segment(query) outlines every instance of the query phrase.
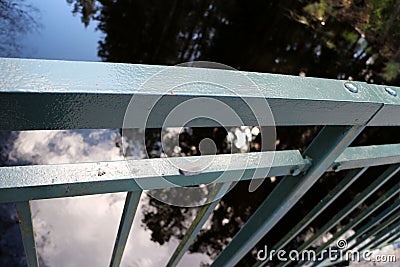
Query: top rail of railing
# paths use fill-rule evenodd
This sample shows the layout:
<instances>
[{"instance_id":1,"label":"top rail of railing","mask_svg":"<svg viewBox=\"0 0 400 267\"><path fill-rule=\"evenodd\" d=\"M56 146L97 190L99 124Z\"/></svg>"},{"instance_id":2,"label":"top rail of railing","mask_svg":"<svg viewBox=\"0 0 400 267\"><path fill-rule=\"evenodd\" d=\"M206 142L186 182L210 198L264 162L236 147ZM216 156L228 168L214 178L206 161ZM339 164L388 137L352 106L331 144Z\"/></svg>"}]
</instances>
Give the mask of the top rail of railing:
<instances>
[{"instance_id":1,"label":"top rail of railing","mask_svg":"<svg viewBox=\"0 0 400 267\"><path fill-rule=\"evenodd\" d=\"M242 119L245 125L269 126L271 125L259 125L238 100L243 99L251 103L262 98L267 100L274 117L274 124L278 126L313 125L361 125L368 122L368 126L390 126L400 125L400 88L369 84L362 82L356 82L249 72L239 72L254 82L259 88L261 95L246 87L235 84L229 79L235 71L215 69L157 66L111 63L21 59L13 59L1 58L0 63L0 130L78 129L122 128L124 115L130 100L134 95L138 100L138 110L147 108L148 101L156 97L161 97L157 115L148 123L146 127L183 126L173 120L165 124L165 116L178 104L186 100L203 96L217 99L229 105ZM218 81L223 81L227 84L232 84L237 90L233 93L200 89L195 87L190 91L174 87L173 93L166 94L162 84L155 87L143 89L142 85L150 78L166 68L178 68L179 77L189 77L194 79L204 76L213 77ZM192 120L187 126L204 127L217 125L214 121ZM131 128L141 128L143 117L132 123ZM180 78L172 74L164 82Z\"/></svg>"}]
</instances>

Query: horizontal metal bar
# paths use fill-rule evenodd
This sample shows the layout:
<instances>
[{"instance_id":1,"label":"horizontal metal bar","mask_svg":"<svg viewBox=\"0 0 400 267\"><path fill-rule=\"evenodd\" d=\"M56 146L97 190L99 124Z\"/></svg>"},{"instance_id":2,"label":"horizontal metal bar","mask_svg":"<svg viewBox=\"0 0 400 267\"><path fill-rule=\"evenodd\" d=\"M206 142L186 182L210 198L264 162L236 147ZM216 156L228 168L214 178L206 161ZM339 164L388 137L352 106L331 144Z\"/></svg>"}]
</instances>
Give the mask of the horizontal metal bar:
<instances>
[{"instance_id":1,"label":"horizontal metal bar","mask_svg":"<svg viewBox=\"0 0 400 267\"><path fill-rule=\"evenodd\" d=\"M136 192L128 192L126 198L117 235L113 250L113 251L110 263L110 267L116 267L120 266L123 254L129 235L133 222L139 202L140 202L141 190Z\"/></svg>"},{"instance_id":2,"label":"horizontal metal bar","mask_svg":"<svg viewBox=\"0 0 400 267\"><path fill-rule=\"evenodd\" d=\"M242 257L246 255L276 224L296 203L323 174L326 170L364 128L364 126L355 126L351 127L345 126L326 126L319 133L304 153L304 157L308 156L313 159L313 164L307 172L297 179L289 176L285 176L254 213L212 264L212 266L233 266L239 262Z\"/></svg>"},{"instance_id":3,"label":"horizontal metal bar","mask_svg":"<svg viewBox=\"0 0 400 267\"><path fill-rule=\"evenodd\" d=\"M176 166L182 166L186 159L177 157L122 161L52 165L41 165L9 167L0 167L0 202L10 202L33 199L40 199L104 193L134 191L167 188L179 186L187 186L213 183L215 179L220 178L217 183L223 183L251 179L256 170L269 169L269 176L281 176L289 174L294 167L301 169L309 165L309 161L304 159L298 151L294 150L287 151L265 152L238 154L225 154L209 156L201 156L203 160L209 158L210 165L201 174L188 176L182 175ZM192 157L193 160L197 160L201 157ZM222 173L227 174L220 177ZM262 161L259 159L267 159Z\"/></svg>"},{"instance_id":4,"label":"horizontal metal bar","mask_svg":"<svg viewBox=\"0 0 400 267\"><path fill-rule=\"evenodd\" d=\"M34 235L32 219L31 209L29 201L25 201L23 202L17 202L16 205L17 210L19 219L20 227L24 248L27 263L28 267L37 267L39 266Z\"/></svg>"},{"instance_id":5,"label":"horizontal metal bar","mask_svg":"<svg viewBox=\"0 0 400 267\"><path fill-rule=\"evenodd\" d=\"M157 189L164 185L158 182L163 179L160 174L158 166L168 166L167 161L175 162L181 160L178 158L158 159L129 161L129 168L126 161L118 161L91 163L84 163L53 165L42 165L7 167L0 168L0 202L6 202L46 198L73 196L78 195L142 190L132 180L140 179L149 182L145 189ZM341 166L345 169L354 167L355 168L400 162L400 150L397 144L389 145L354 147L347 148L332 165ZM297 167L304 168L309 162L305 160L297 150L290 151L260 152L270 154L266 157L273 157L272 153L276 153L269 176L281 176L289 174L292 169ZM210 167L203 176L192 176L192 179L185 179L176 168L171 166L163 170L164 176L178 184L185 186L190 185L204 184L213 180L217 172L222 170L217 164ZM251 165L245 166L248 158L262 156L256 153L236 154L231 159L229 155L217 155L215 161L223 164L230 160L237 162L236 170L262 168L267 168L268 166L255 166ZM137 173L132 173L131 168L138 169ZM248 179L250 175L241 178ZM228 170L234 173L235 170ZM223 180L222 182L231 182ZM368 157L372 157L371 161Z\"/></svg>"},{"instance_id":6,"label":"horizontal metal bar","mask_svg":"<svg viewBox=\"0 0 400 267\"><path fill-rule=\"evenodd\" d=\"M338 223L355 209L389 180L400 170L400 164L389 166L385 172L383 173L376 179L366 188L360 193L350 202L342 209L336 214L326 223L310 238L300 246L297 250L300 254L301 253L310 246L318 239ZM288 261L279 265L280 266L286 266L291 263L290 258Z\"/></svg>"},{"instance_id":7,"label":"horizontal metal bar","mask_svg":"<svg viewBox=\"0 0 400 267\"><path fill-rule=\"evenodd\" d=\"M0 130L69 129L122 128L125 112L132 96L137 97L137 110L148 110L150 102L162 96L154 117L146 127L161 127L170 111L183 101L201 97L210 97L228 104L242 119L244 125L259 125L253 116L249 116L249 109L243 108L243 98L252 106L262 100L267 100L273 114L276 125L355 125L367 123L377 113L378 117L372 120L371 125L400 125L400 97L393 97L386 93L383 86L372 85L361 82L351 82L360 89L355 94L345 89L343 81L292 76L200 68L155 66L91 62L79 62L15 59L3 59L0 62ZM165 93L169 85L198 81L203 81L206 76L206 81L230 89L234 88L233 92L225 89L197 87L195 83L191 90L175 86L170 93ZM173 68L172 74L155 83L148 89L143 89L143 84L156 74L169 68ZM194 120L187 126L217 126L210 120ZM130 126L143 128L145 116L139 116ZM259 89L250 88L247 83L241 84L242 79L250 79ZM165 126L183 126L172 118ZM264 126L271 126L271 122L263 122ZM392 87L394 91L400 88Z\"/></svg>"},{"instance_id":8,"label":"horizontal metal bar","mask_svg":"<svg viewBox=\"0 0 400 267\"><path fill-rule=\"evenodd\" d=\"M360 168L368 166L388 165L391 164L400 163L400 144L389 144L387 145L379 145L367 146L351 147L347 148L335 161L335 162L328 171L335 171L349 169Z\"/></svg>"},{"instance_id":9,"label":"horizontal metal bar","mask_svg":"<svg viewBox=\"0 0 400 267\"><path fill-rule=\"evenodd\" d=\"M385 104L381 110L376 114L368 125L369 126L399 126L400 124L400 119L398 105L396 104ZM400 94L400 89L396 88L398 93L396 94ZM397 98L400 98L398 95Z\"/></svg>"},{"instance_id":10,"label":"horizontal metal bar","mask_svg":"<svg viewBox=\"0 0 400 267\"><path fill-rule=\"evenodd\" d=\"M332 190L300 221L281 239L278 243L274 245L271 251L279 251L294 238L304 229L320 214L350 186L354 182L366 171L368 167L361 169L354 169L335 186L333 190ZM264 261L258 261L253 267L259 266L263 266L268 262L268 258Z\"/></svg>"},{"instance_id":11,"label":"horizontal metal bar","mask_svg":"<svg viewBox=\"0 0 400 267\"><path fill-rule=\"evenodd\" d=\"M367 126L396 126L400 125L400 116L398 116L399 112L398 106L400 99L400 88L392 86L381 86L370 84L365 84L366 90L371 91L378 92L379 96L384 104L377 114L375 114L369 122ZM389 88L397 93L396 97L390 94L385 89Z\"/></svg>"}]
</instances>

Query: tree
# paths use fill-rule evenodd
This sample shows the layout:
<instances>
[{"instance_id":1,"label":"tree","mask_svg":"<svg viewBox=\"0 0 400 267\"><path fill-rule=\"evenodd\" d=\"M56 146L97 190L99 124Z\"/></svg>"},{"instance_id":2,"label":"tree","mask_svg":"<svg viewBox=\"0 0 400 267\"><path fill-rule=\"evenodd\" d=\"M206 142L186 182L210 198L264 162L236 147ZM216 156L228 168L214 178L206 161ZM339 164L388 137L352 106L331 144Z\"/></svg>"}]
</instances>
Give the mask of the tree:
<instances>
[{"instance_id":1,"label":"tree","mask_svg":"<svg viewBox=\"0 0 400 267\"><path fill-rule=\"evenodd\" d=\"M398 20L399 0L343 1L324 0L316 1L307 0L299 1L280 0L272 1L207 0L169 1L147 1L131 0L109 1L102 0L94 4L90 1L91 6L96 6L95 12L82 14L85 18L89 17L99 23L97 28L104 33L104 37L99 43L99 55L106 61L170 65L193 60L204 60L220 62L241 70L280 73L338 79L351 79L379 83L399 83L398 68ZM247 182L241 182L228 194L224 197L212 215L210 228L203 230L189 250L203 252L215 258L275 186L281 177L276 177L275 181L267 179L256 192L249 194ZM151 208L145 210L144 224L152 233L152 239L162 245L172 237L182 238L188 227L188 219L197 209L172 207L152 199L149 203ZM263 240L257 246L273 245L323 197L347 172L325 174ZM366 175L347 190L331 207L315 220L288 245L288 249L295 248L304 241L307 235L319 228L335 213L343 207L381 172L383 168L372 168ZM289 149L304 150L321 127L278 127L278 150ZM180 136L180 145L185 155L196 155L199 141L204 137L212 138L219 147L220 152L224 152L225 134L217 135L218 130L193 128L192 134ZM400 142L396 128L367 128L354 143L354 145L368 145ZM147 130L147 145L149 152L160 138L159 130ZM250 253L242 260L241 265L252 265L255 256ZM341 223L355 216L364 207L360 207ZM367 204L381 194L382 190L369 199ZM253 142L258 145L261 141L259 135ZM257 151L259 146L253 146L251 151ZM78 5L83 6L81 1L75 1ZM383 190L393 185L389 183Z\"/></svg>"},{"instance_id":2,"label":"tree","mask_svg":"<svg viewBox=\"0 0 400 267\"><path fill-rule=\"evenodd\" d=\"M388 82L395 83L399 81L400 69L400 52L398 48L400 43L400 0L369 0L346 1L321 0L316 2L308 3L299 14L294 14L298 21L320 32L325 31L325 38L328 46L335 47L336 43L331 38L339 33L333 34L329 31L333 29L325 26L328 24L342 24L347 25L347 29L342 31L342 38L352 43L352 48L358 50L355 55L355 58L360 59L364 58L366 65L373 65L376 61L380 69L374 70L379 73L379 82ZM373 82L370 72L365 71L365 80Z\"/></svg>"},{"instance_id":3,"label":"tree","mask_svg":"<svg viewBox=\"0 0 400 267\"><path fill-rule=\"evenodd\" d=\"M32 5L28 3L24 0L0 0L0 55L8 57L16 57L20 51L21 47L19 40L23 35L36 30L41 26L34 17L38 15L38 10Z\"/></svg>"}]
</instances>

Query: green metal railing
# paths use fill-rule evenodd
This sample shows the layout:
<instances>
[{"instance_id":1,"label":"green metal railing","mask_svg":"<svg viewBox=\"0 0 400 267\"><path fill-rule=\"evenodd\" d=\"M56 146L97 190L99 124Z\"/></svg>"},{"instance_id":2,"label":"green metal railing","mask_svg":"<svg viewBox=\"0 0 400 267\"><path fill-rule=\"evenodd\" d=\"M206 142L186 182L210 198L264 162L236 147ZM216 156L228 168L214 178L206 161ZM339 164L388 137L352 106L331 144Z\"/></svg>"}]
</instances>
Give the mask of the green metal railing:
<instances>
[{"instance_id":1,"label":"green metal railing","mask_svg":"<svg viewBox=\"0 0 400 267\"><path fill-rule=\"evenodd\" d=\"M189 186L211 183L221 171L230 173L220 181L222 191L233 182L252 178L250 172L242 172L270 168L268 176L284 176L273 190L214 262L211 266L234 266L265 236L316 182L326 172L351 170L294 228L273 246L275 250L282 249L302 231L371 166L387 165L387 169L345 207L334 216L297 250L305 250L388 182L393 180L400 169L400 144L392 144L372 146L349 147L353 140L368 126L400 126L400 88L344 81L242 72L262 90L262 96L244 88L237 92L241 97L253 101L262 98L266 99L274 116L276 126L325 125L302 155L298 150L272 151L252 153L256 157L262 156L273 158L271 166L263 162L259 164L240 164L247 159L245 154L216 155L213 162L232 160L238 164L223 171L220 164L213 163L202 172L187 179L172 164L166 165L165 158L130 160L129 165L138 171L133 174L125 161L6 167L0 168L0 202L16 202L28 266L38 266L29 200L118 192L128 192L113 251L110 266L119 266L140 198L141 191L164 188L163 179L169 179L171 186ZM255 125L254 118L247 116L237 103L238 95L219 93L206 93L202 91L182 92L177 89L173 95L164 95L161 88L153 88L149 92L137 91L141 84L165 67L140 65L13 59L0 59L0 130L100 129L109 128L122 128L126 108L134 94L144 102L155 95L162 96L166 104L159 106L159 114L168 114L172 108L183 101L201 96L218 99L228 104L243 117L244 125ZM348 240L357 240L353 247L364 245L359 249L377 248L398 240L400 229L399 212L400 204L399 199L372 220L364 222L374 212L387 202L394 199L400 191L400 184L397 180L395 185L347 224L316 252L320 253L346 231L362 225ZM171 257L168 266L176 266L218 203L213 202L202 207L179 246ZM193 121L187 126L200 127L216 126L212 121ZM182 126L173 124L163 125L163 117L152 121L149 127ZM165 166L162 177L148 166L153 163ZM218 73L220 80L226 79L227 70L206 70ZM259 261L255 266L264 266L268 261ZM169 162L179 161L179 158L168 158ZM199 68L194 71L200 73L206 71ZM330 263L326 260L313 265ZM366 244L362 244L367 238L372 239ZM285 267L290 261L280 264ZM141 127L139 123L131 127Z\"/></svg>"}]
</instances>

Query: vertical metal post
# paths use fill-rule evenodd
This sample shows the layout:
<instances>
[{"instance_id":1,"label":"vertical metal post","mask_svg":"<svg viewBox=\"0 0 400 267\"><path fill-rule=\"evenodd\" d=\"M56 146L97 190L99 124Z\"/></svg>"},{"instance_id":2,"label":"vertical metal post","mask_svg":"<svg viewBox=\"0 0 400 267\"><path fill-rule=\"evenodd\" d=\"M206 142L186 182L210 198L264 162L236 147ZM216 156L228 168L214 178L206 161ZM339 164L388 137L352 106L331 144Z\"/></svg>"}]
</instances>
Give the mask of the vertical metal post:
<instances>
[{"instance_id":1,"label":"vertical metal post","mask_svg":"<svg viewBox=\"0 0 400 267\"><path fill-rule=\"evenodd\" d=\"M389 192L384 194L375 202L361 213L348 224L341 230L339 232L335 233L333 237L331 238L332 242L342 235L347 231L356 226L360 223L371 214L379 208L394 196L400 192L400 185L393 187ZM386 209L370 222L375 223L383 220L397 210L400 206L400 198L388 208ZM353 240L355 239L352 236L351 240L349 238L349 242ZM365 228L363 226L360 230ZM328 245L331 243L330 241ZM324 247L326 246L324 243ZM371 226L372 228L372 223Z\"/></svg>"},{"instance_id":2,"label":"vertical metal post","mask_svg":"<svg viewBox=\"0 0 400 267\"><path fill-rule=\"evenodd\" d=\"M29 201L25 201L23 202L17 202L16 207L19 219L21 233L28 267L39 267L34 234L33 227L31 210Z\"/></svg>"},{"instance_id":3,"label":"vertical metal post","mask_svg":"<svg viewBox=\"0 0 400 267\"><path fill-rule=\"evenodd\" d=\"M353 228L362 222L366 218L397 194L400 192L400 185L397 185L384 194L377 200L346 225L339 231L334 234L330 239L319 247L316 251L316 256L320 255L327 247L335 241L346 232ZM376 216L376 217L365 225L361 227L357 233L346 240L348 244L353 240L367 231L374 225L383 220L397 210L400 206L400 199L399 199L389 207ZM321 262L325 262L326 259L318 261L311 266L320 266Z\"/></svg>"},{"instance_id":4,"label":"vertical metal post","mask_svg":"<svg viewBox=\"0 0 400 267\"><path fill-rule=\"evenodd\" d=\"M297 177L289 176L285 176L277 186L255 212L214 262L211 266L233 266L261 240L263 236L271 230L276 224L297 202L325 172L339 155L343 152L365 127L364 125L358 125L356 126L325 126L304 153L304 156L312 158L313 164L307 173Z\"/></svg>"},{"instance_id":5,"label":"vertical metal post","mask_svg":"<svg viewBox=\"0 0 400 267\"><path fill-rule=\"evenodd\" d=\"M400 235L400 231L399 233L393 236L378 246L377 245L377 249L380 249L386 246L397 243L398 242L399 242Z\"/></svg>"},{"instance_id":6,"label":"vertical metal post","mask_svg":"<svg viewBox=\"0 0 400 267\"><path fill-rule=\"evenodd\" d=\"M400 169L400 164L392 165L365 189L360 193L349 203L335 215L310 238L304 244L300 246L297 250L300 254L302 252L311 245L319 238L328 231L335 225L340 222L343 218L349 214L370 196L384 184L394 176ZM288 260L288 261L277 266L286 266L292 261Z\"/></svg>"},{"instance_id":7,"label":"vertical metal post","mask_svg":"<svg viewBox=\"0 0 400 267\"><path fill-rule=\"evenodd\" d=\"M400 229L399 230L399 226L398 225L397 229L393 229L393 231L391 233L387 234L387 236L383 238L379 241L377 240L372 244L370 245L368 249L370 250L374 250L379 248L380 247L385 245L383 244L388 244L390 240L391 240L398 235L396 235Z\"/></svg>"},{"instance_id":8,"label":"vertical metal post","mask_svg":"<svg viewBox=\"0 0 400 267\"><path fill-rule=\"evenodd\" d=\"M350 251L357 247L365 241L370 237L381 232L384 229L394 222L400 216L400 212L398 212L392 216L387 220L375 229L367 233L366 235L351 246L343 250L343 253L350 250ZM356 249L360 252L365 249L370 245L372 245L379 239L386 234L387 234L386 230L384 233L378 236L374 239L370 241L360 249ZM329 262L326 258L324 261L317 263L311 266L330 266L334 264L334 262ZM367 230L363 230L364 227L358 231L347 241L348 243L356 237L359 236ZM377 222L374 218L375 222L372 224L368 223L368 229ZM386 210L385 209L380 215L384 214ZM391 228L389 228L389 231L391 231ZM394 229L397 226L395 225Z\"/></svg>"},{"instance_id":9,"label":"vertical metal post","mask_svg":"<svg viewBox=\"0 0 400 267\"><path fill-rule=\"evenodd\" d=\"M379 246L381 244L386 240L384 237L389 234L393 231L397 230L400 226L400 220L396 221L395 219L396 222L393 224L392 225L393 221L389 221L384 223L386 229L378 235L373 239L368 242L368 243L364 245L359 249L357 249L361 252L365 250L369 249L375 246Z\"/></svg>"},{"instance_id":10,"label":"vertical metal post","mask_svg":"<svg viewBox=\"0 0 400 267\"><path fill-rule=\"evenodd\" d=\"M122 258L123 254L132 225L138 205L139 201L140 201L141 191L136 191L134 192L128 192L126 198L117 235L110 263L110 267L116 267L120 265Z\"/></svg>"},{"instance_id":11,"label":"vertical metal post","mask_svg":"<svg viewBox=\"0 0 400 267\"><path fill-rule=\"evenodd\" d=\"M321 213L335 200L339 197L342 192L343 192L369 168L367 167L360 169L354 169L340 181L338 185L332 190L299 222L270 250L273 251L279 251L295 237L305 228ZM253 267L263 266L267 263L269 259L264 260L266 261L258 261Z\"/></svg>"},{"instance_id":12,"label":"vertical metal post","mask_svg":"<svg viewBox=\"0 0 400 267\"><path fill-rule=\"evenodd\" d=\"M378 216L358 230L358 231L349 238L348 237L348 242L352 242L354 239L358 238L377 224L384 220L387 216L391 215L391 214L398 208L394 209L390 207L384 211ZM372 230L366 235L359 240L353 245L348 249L350 249L354 248L367 239L369 235L373 235L377 233L382 230L384 226L382 225L381 225L376 228ZM388 219L391 220L396 216L400 216L400 212L398 212L393 216Z\"/></svg>"},{"instance_id":13,"label":"vertical metal post","mask_svg":"<svg viewBox=\"0 0 400 267\"><path fill-rule=\"evenodd\" d=\"M176 249L174 253L168 262L167 266L176 266L179 262L185 253L193 242L199 232L219 202L218 199L214 201L205 205L201 208L196 217L192 223L184 237ZM227 184L222 184L217 186L215 192L211 193L211 199L214 199L216 195L220 195L224 193L229 189L230 183L225 183Z\"/></svg>"},{"instance_id":14,"label":"vertical metal post","mask_svg":"<svg viewBox=\"0 0 400 267\"><path fill-rule=\"evenodd\" d=\"M400 210L386 220L380 225L374 229L368 232L360 239L352 245L341 251L344 252L353 250L366 241L370 237L378 234L398 219L400 215ZM382 221L386 216L387 211L394 212L392 206L385 210L373 220L361 228L354 234L349 238L347 239L347 243L349 243L356 238L359 237L378 222ZM326 264L332 264L326 259L319 263L312 265L315 266L326 266ZM373 243L369 242L361 248L364 249L369 245ZM361 249L356 249L360 252L361 252Z\"/></svg>"}]
</instances>

